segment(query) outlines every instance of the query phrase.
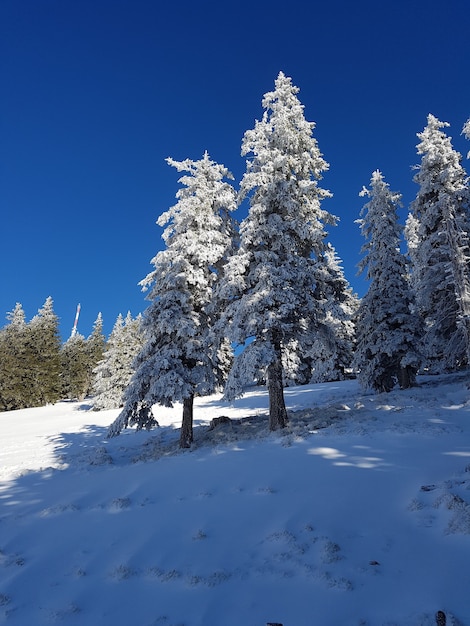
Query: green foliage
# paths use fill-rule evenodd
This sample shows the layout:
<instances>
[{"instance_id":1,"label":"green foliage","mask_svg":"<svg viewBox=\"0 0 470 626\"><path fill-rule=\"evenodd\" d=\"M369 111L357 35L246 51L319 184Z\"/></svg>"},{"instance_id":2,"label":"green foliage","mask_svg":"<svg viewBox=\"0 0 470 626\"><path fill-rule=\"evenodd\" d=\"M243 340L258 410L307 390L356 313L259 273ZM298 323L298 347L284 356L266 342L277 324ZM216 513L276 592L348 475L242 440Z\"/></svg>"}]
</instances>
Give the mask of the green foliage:
<instances>
[{"instance_id":1,"label":"green foliage","mask_svg":"<svg viewBox=\"0 0 470 626\"><path fill-rule=\"evenodd\" d=\"M88 374L89 368L89 358L87 352L87 343L85 338L78 333L70 338L63 345L61 351L61 367L62 383L61 394L63 398L83 400L87 394L89 387L89 378Z\"/></svg>"},{"instance_id":2,"label":"green foliage","mask_svg":"<svg viewBox=\"0 0 470 626\"><path fill-rule=\"evenodd\" d=\"M56 402L60 397L60 343L57 317L54 313L52 299L48 298L42 308L30 323L26 323L24 313L21 304L17 304L14 310L8 314L9 324L0 331L0 409L5 411L38 406Z\"/></svg>"},{"instance_id":3,"label":"green foliage","mask_svg":"<svg viewBox=\"0 0 470 626\"><path fill-rule=\"evenodd\" d=\"M9 323L0 330L0 411L5 411L42 406L56 402L63 398L82 399L91 392L93 378L93 370L102 358L105 347L105 339L103 335L101 313L97 318L91 336L87 339L77 334L61 346L58 319L53 310L53 300L49 297L33 319L27 323L22 306L18 303L7 316Z\"/></svg>"},{"instance_id":4,"label":"green foliage","mask_svg":"<svg viewBox=\"0 0 470 626\"><path fill-rule=\"evenodd\" d=\"M86 340L82 335L78 334L70 337L68 341L63 344L61 353L62 398L82 400L92 392L93 378L93 371L102 359L106 347L106 343L103 331L103 325L101 312L95 322L91 335Z\"/></svg>"}]
</instances>

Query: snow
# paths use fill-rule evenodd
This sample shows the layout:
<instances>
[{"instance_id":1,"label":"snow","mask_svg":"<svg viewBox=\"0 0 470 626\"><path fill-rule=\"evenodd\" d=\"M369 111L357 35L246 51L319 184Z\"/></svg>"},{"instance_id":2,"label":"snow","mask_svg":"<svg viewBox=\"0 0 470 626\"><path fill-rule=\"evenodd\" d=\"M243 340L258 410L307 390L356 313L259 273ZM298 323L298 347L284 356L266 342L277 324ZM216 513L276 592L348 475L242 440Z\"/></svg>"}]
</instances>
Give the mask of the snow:
<instances>
[{"instance_id":1,"label":"snow","mask_svg":"<svg viewBox=\"0 0 470 626\"><path fill-rule=\"evenodd\" d=\"M287 626L433 626L437 610L445 611L448 624L470 624L470 400L466 374L420 378L418 388L376 395L365 394L354 380L289 388L285 392L291 420L284 432L267 433L267 393L259 386L231 405L214 396L196 399L195 408L195 445L188 451L177 450L181 406L154 409L161 428L150 432L127 431L108 441L104 435L119 410L93 412L83 403L62 402L50 407L0 413L0 625L25 626L46 624L136 626L261 626L274 621ZM210 428L211 419L224 415L233 421Z\"/></svg>"}]
</instances>

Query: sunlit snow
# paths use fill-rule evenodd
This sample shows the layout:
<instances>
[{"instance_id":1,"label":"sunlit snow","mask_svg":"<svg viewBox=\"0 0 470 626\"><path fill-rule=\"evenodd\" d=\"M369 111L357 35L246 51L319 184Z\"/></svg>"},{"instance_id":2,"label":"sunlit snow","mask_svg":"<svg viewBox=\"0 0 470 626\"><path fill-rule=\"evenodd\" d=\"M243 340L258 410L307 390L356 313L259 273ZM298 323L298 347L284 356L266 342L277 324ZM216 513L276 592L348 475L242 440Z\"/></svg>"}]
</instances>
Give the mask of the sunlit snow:
<instances>
[{"instance_id":1,"label":"sunlit snow","mask_svg":"<svg viewBox=\"0 0 470 626\"><path fill-rule=\"evenodd\" d=\"M219 396L198 399L195 408L195 444L189 452L177 450L181 406L154 410L161 428L150 432L126 431L108 442L104 434L119 411L93 412L87 404L64 402L49 407L0 413L0 623L16 626L37 626L54 623L66 626L265 626L270 621L289 626L434 626L436 611L445 611L448 624L470 624L470 395L465 374L419 379L420 387L378 395L363 394L355 380L285 389L291 419L285 432L267 433L267 395L264 388L254 388L233 404L222 403ZM210 428L211 419L227 415L233 421Z\"/></svg>"}]
</instances>

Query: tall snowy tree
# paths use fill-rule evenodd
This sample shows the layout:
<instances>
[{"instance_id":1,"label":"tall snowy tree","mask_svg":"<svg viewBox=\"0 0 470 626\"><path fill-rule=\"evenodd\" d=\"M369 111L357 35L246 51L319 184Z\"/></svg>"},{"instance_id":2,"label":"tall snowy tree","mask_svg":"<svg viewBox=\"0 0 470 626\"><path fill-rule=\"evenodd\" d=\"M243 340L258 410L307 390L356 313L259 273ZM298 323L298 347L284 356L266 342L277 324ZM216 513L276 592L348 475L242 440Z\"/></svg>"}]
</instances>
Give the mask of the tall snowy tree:
<instances>
[{"instance_id":1,"label":"tall snowy tree","mask_svg":"<svg viewBox=\"0 0 470 626\"><path fill-rule=\"evenodd\" d=\"M129 312L124 320L120 313L111 332L102 360L94 370L93 395L93 406L95 410L102 410L118 408L123 406L123 394L129 384L133 374L133 362L143 345L143 340L140 328L141 322L141 314L134 320Z\"/></svg>"},{"instance_id":2,"label":"tall snowy tree","mask_svg":"<svg viewBox=\"0 0 470 626\"><path fill-rule=\"evenodd\" d=\"M93 373L98 364L103 358L104 352L106 348L106 339L103 330L103 323L102 314L99 313L93 325L92 331L86 340L86 349L85 349L88 362L87 371L87 384L86 395L91 394L92 390L94 377Z\"/></svg>"},{"instance_id":3,"label":"tall snowy tree","mask_svg":"<svg viewBox=\"0 0 470 626\"><path fill-rule=\"evenodd\" d=\"M60 357L61 343L59 331L59 321L53 309L53 299L49 296L36 316L32 319L29 325L31 333L31 362L32 374L31 386L34 391L35 400L34 405L39 406L49 403L54 403L61 398L60 363Z\"/></svg>"},{"instance_id":4,"label":"tall snowy tree","mask_svg":"<svg viewBox=\"0 0 470 626\"><path fill-rule=\"evenodd\" d=\"M469 365L470 335L469 215L470 197L467 174L461 164L461 155L452 148L451 140L442 129L450 125L429 114L426 128L418 136L420 140L417 149L422 158L414 181L420 186L416 198L412 203L406 231L412 267L412 282L416 295L417 310L424 320L424 341L426 365L432 371L450 371Z\"/></svg>"},{"instance_id":5,"label":"tall snowy tree","mask_svg":"<svg viewBox=\"0 0 470 626\"><path fill-rule=\"evenodd\" d=\"M470 139L470 119L468 119L463 128L463 130L462 132L469 141ZM470 150L467 155L467 158L470 158Z\"/></svg>"},{"instance_id":6,"label":"tall snowy tree","mask_svg":"<svg viewBox=\"0 0 470 626\"><path fill-rule=\"evenodd\" d=\"M234 226L229 214L236 206L235 193L230 183L223 179L233 178L225 167L212 161L206 152L201 160L167 161L180 172L186 172L179 181L183 186L177 193L178 203L159 217L157 224L165 228L163 235L166 248L157 254L152 261L154 269L141 283L145 289L151 288L148 298L152 301L143 317L142 327L145 343L134 364L136 371L126 392L124 409L109 429L109 436L116 435L129 424L136 424L138 428L149 427L154 423L151 407L155 404L171 406L178 401L184 403L180 441L180 447L189 447L193 439L193 402L195 395L204 395L214 391L219 381L219 356L225 353L220 342L216 341L212 330L218 311L214 301L215 288L222 271L223 263L233 244Z\"/></svg>"},{"instance_id":7,"label":"tall snowy tree","mask_svg":"<svg viewBox=\"0 0 470 626\"><path fill-rule=\"evenodd\" d=\"M354 321L359 304L359 299L350 286L344 275L340 260L333 246L327 245L325 252L317 267L317 272L315 296L321 306L319 315L324 327L328 329L327 333L317 333L314 345L309 349L309 354L312 371L310 381L315 382L326 382L344 379L352 366L353 355L355 343L355 325Z\"/></svg>"},{"instance_id":8,"label":"tall snowy tree","mask_svg":"<svg viewBox=\"0 0 470 626\"><path fill-rule=\"evenodd\" d=\"M87 342L84 336L79 333L72 335L62 346L60 355L61 367L61 394L62 398L75 399L82 401L86 396L89 390L90 380L89 374L90 368L90 361L87 349Z\"/></svg>"},{"instance_id":9,"label":"tall snowy tree","mask_svg":"<svg viewBox=\"0 0 470 626\"><path fill-rule=\"evenodd\" d=\"M355 333L354 319L359 303L358 297L353 292L344 274L339 257L331 244L327 244L323 255L317 261L314 277L315 287L314 293L318 308L318 319L323 327L323 332L317 333L309 340L314 343L301 345L298 340L292 341L286 348L283 355L286 384L305 384L309 382L327 382L345 379L351 369L354 349Z\"/></svg>"},{"instance_id":10,"label":"tall snowy tree","mask_svg":"<svg viewBox=\"0 0 470 626\"><path fill-rule=\"evenodd\" d=\"M420 329L418 320L412 311L412 294L409 284L405 257L400 250L401 228L398 222L397 209L400 205L401 195L390 190L381 173L377 170L372 175L370 189L364 188L360 195L370 198L361 211L362 219L358 220L362 234L366 240L361 251L365 254L359 265L360 271L365 271L370 284L368 291L360 303L357 318L357 344L354 363L359 372L358 377L362 386L380 392L389 392L398 381L401 388L408 388L414 383L419 364L419 351Z\"/></svg>"},{"instance_id":11,"label":"tall snowy tree","mask_svg":"<svg viewBox=\"0 0 470 626\"><path fill-rule=\"evenodd\" d=\"M29 392L29 369L27 348L29 334L24 311L21 304L17 303L14 309L7 316L9 324L0 331L0 401L1 411L13 410L27 407L30 401Z\"/></svg>"},{"instance_id":12,"label":"tall snowy tree","mask_svg":"<svg viewBox=\"0 0 470 626\"><path fill-rule=\"evenodd\" d=\"M226 387L226 398L242 394L243 387L261 368L265 368L270 402L270 430L286 426L287 418L283 389L283 352L292 341L304 341L306 336L319 331L318 304L314 294L314 265L324 252L325 223L334 224L335 218L320 208L321 201L332 194L319 187L318 182L327 166L312 135L315 124L305 120L303 108L297 97L299 89L281 72L275 82L275 90L265 94L262 104L265 110L261 121L257 121L254 128L245 133L242 145L242 155L252 155L247 161L246 170L241 184L240 199L249 198L250 208L240 227L240 246L228 264L222 292L227 304L224 316L232 341L240 345L250 342L236 359Z\"/></svg>"}]
</instances>

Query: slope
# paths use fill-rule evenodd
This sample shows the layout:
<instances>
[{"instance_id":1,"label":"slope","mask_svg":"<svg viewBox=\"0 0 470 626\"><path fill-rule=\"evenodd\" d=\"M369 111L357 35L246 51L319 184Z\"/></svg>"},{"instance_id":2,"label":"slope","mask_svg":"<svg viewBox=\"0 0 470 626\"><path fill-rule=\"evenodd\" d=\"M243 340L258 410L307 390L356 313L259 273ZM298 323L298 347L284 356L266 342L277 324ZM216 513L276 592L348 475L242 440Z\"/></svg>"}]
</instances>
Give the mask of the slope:
<instances>
[{"instance_id":1,"label":"slope","mask_svg":"<svg viewBox=\"0 0 470 626\"><path fill-rule=\"evenodd\" d=\"M176 450L181 407L155 410L161 428L149 433L128 431L108 442L105 438L106 428L117 412L96 413L77 403L61 403L51 407L0 414L1 467L0 500L0 622L15 626L43 624L137 626L263 626L269 621L291 626L348 626L435 625L435 611L444 610L450 623L470 624L470 607L468 602L470 541L470 406L465 376L421 379L419 388L375 396L362 393L354 380L286 389L291 422L285 432L270 435L266 428L267 391L256 387L232 405L223 404L219 397L199 398L196 405L196 442L190 452ZM210 428L210 420L223 414L233 421Z\"/></svg>"}]
</instances>

